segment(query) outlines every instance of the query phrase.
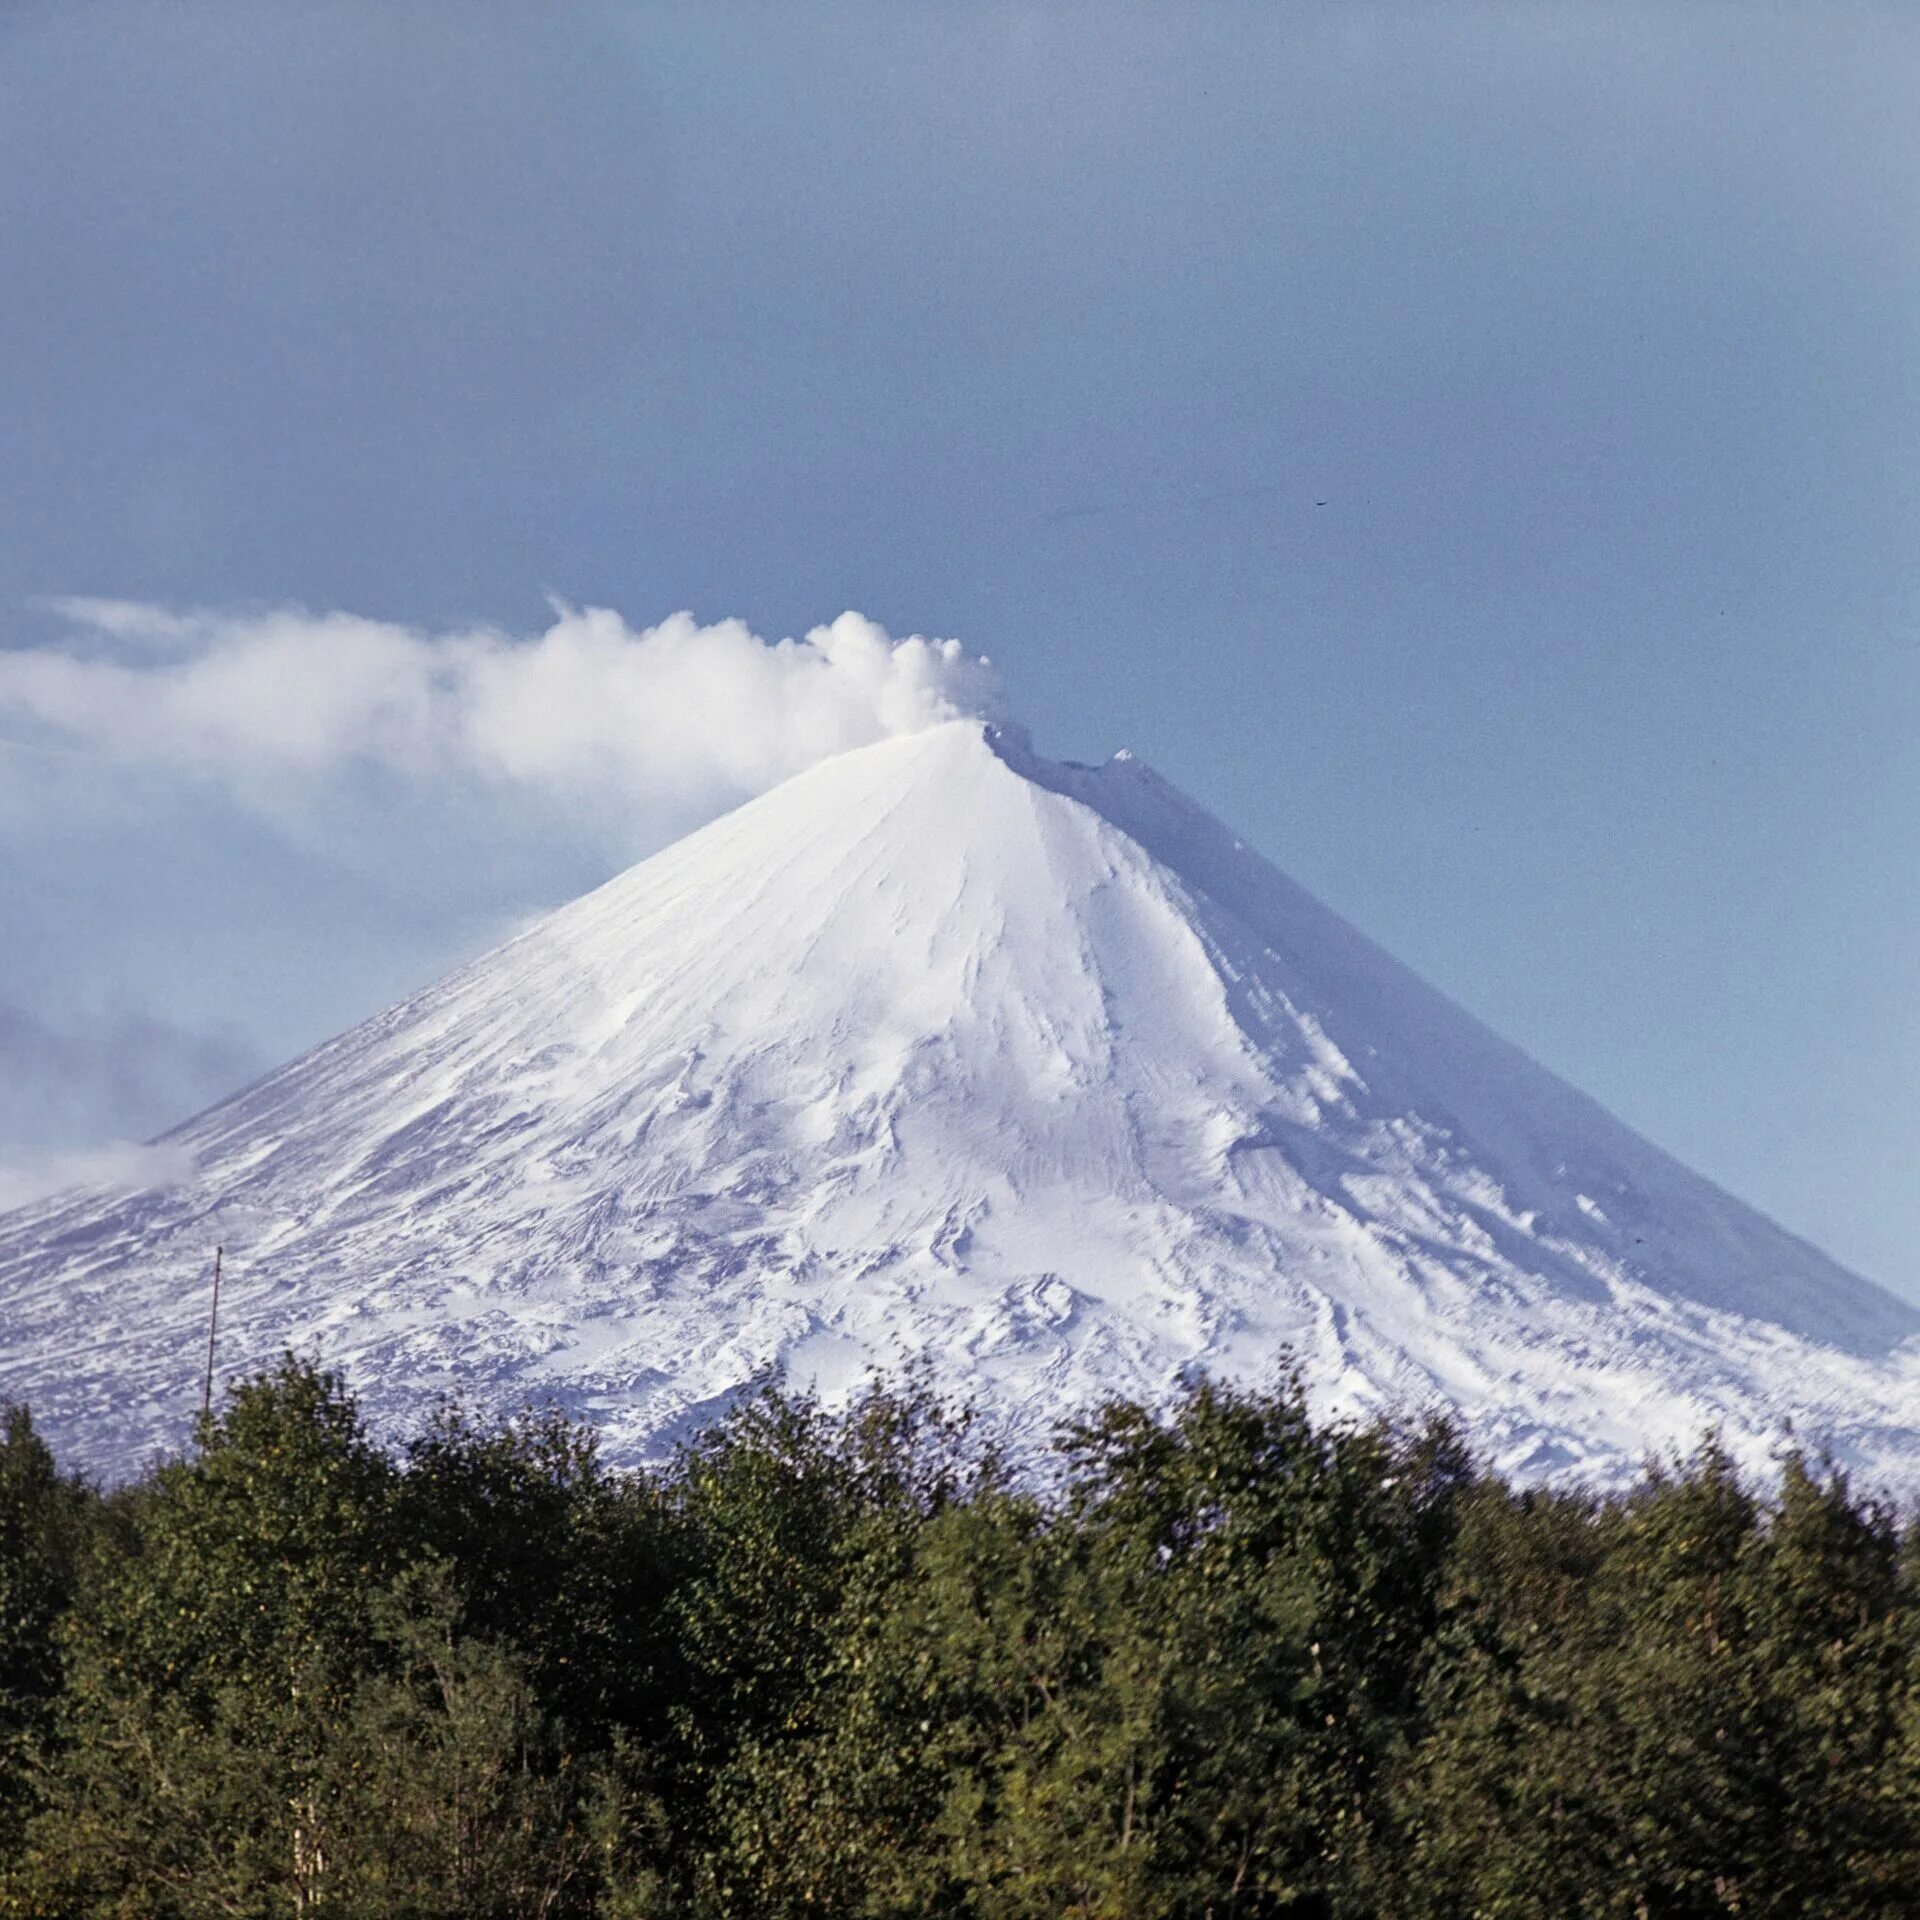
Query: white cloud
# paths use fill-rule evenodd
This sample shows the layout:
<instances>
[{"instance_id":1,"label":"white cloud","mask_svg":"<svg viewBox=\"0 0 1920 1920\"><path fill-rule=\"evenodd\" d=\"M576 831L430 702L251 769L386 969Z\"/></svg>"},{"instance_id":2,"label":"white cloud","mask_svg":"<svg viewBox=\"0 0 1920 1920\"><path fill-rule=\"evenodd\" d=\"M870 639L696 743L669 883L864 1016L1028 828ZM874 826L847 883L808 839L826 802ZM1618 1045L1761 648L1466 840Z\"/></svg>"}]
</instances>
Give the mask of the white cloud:
<instances>
[{"instance_id":1,"label":"white cloud","mask_svg":"<svg viewBox=\"0 0 1920 1920\"><path fill-rule=\"evenodd\" d=\"M341 613L190 614L130 602L72 599L52 603L70 627L63 643L0 652L0 730L16 742L81 749L111 764L156 768L223 785L245 800L272 804L352 766L372 766L419 785L466 781L606 805L673 810L716 794L757 792L832 753L959 715L995 713L1000 699L991 665L947 639L895 638L851 611L800 638L766 642L737 620L703 626L684 612L637 631L611 610L557 606L552 625L529 639L486 629L434 634Z\"/></svg>"}]
</instances>

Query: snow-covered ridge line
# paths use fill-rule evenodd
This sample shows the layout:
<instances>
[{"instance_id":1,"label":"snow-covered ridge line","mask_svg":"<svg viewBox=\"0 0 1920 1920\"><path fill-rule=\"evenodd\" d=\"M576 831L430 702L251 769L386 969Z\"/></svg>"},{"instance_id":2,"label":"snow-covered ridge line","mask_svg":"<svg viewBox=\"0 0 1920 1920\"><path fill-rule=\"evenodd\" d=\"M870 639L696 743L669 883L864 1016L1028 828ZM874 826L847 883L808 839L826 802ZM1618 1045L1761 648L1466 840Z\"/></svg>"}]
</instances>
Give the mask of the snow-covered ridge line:
<instances>
[{"instance_id":1,"label":"snow-covered ridge line","mask_svg":"<svg viewBox=\"0 0 1920 1920\"><path fill-rule=\"evenodd\" d=\"M74 1193L0 1220L0 1377L82 1458L178 1440L192 1404L211 1246L229 1248L223 1353L235 1368L293 1342L344 1365L380 1419L400 1424L449 1388L492 1402L551 1397L601 1421L616 1455L657 1451L770 1364L831 1391L917 1355L1017 1435L1105 1391L1158 1395L1191 1366L1258 1376L1295 1352L1327 1409L1454 1404L1495 1461L1521 1475L1615 1478L1714 1425L1757 1466L1784 1425L1899 1485L1920 1484L1920 1315L1690 1173L1397 965L1136 759L1091 768L1043 761L1015 729L958 720L828 759L599 888L510 943L234 1097L170 1136L200 1163L195 1181L170 1193Z\"/></svg>"}]
</instances>

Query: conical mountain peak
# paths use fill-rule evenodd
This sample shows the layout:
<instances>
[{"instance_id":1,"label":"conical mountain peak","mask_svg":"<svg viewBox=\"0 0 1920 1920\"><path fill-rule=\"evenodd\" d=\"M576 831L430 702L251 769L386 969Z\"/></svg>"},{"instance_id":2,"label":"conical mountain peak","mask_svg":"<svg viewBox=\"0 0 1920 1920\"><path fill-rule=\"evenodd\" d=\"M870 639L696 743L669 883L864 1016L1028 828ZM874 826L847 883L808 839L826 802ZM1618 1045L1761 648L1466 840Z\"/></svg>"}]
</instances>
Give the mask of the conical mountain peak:
<instances>
[{"instance_id":1,"label":"conical mountain peak","mask_svg":"<svg viewBox=\"0 0 1920 1920\"><path fill-rule=\"evenodd\" d=\"M1093 767L1045 761L1016 727L959 719L827 760L616 877L519 937L178 1130L200 1172L175 1192L68 1195L0 1221L0 1364L82 1457L178 1440L204 1331L196 1285L216 1240L229 1249L226 1349L235 1367L294 1343L345 1366L378 1415L397 1422L450 1386L485 1402L556 1398L602 1421L614 1453L655 1451L771 1366L835 1393L877 1368L920 1358L1017 1437L1104 1393L1159 1394L1193 1367L1257 1376L1297 1357L1325 1406L1352 1412L1451 1403L1498 1462L1521 1473L1613 1476L1713 1425L1760 1462L1784 1418L1876 1472L1916 1477L1915 1313L1692 1175L1433 992L1129 753Z\"/></svg>"}]
</instances>

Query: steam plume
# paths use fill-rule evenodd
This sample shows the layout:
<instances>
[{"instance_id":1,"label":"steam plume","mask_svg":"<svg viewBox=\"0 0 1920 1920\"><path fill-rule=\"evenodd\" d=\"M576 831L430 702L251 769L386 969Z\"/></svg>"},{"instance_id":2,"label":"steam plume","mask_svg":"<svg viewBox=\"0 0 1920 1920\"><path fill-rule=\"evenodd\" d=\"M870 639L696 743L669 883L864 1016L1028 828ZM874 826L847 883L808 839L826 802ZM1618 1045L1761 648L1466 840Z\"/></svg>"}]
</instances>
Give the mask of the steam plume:
<instances>
[{"instance_id":1,"label":"steam plume","mask_svg":"<svg viewBox=\"0 0 1920 1920\"><path fill-rule=\"evenodd\" d=\"M115 763L163 768L229 786L240 798L263 799L359 764L422 783L462 779L602 803L678 807L713 793L752 794L833 753L960 715L993 715L1000 702L992 666L951 640L896 638L852 611L800 638L768 642L734 619L703 626L686 612L636 630L611 610L556 605L553 624L528 639L488 629L433 633L341 613L188 614L139 603L70 598L53 604L71 628L64 643L0 652L0 728L17 741L81 748Z\"/></svg>"}]
</instances>

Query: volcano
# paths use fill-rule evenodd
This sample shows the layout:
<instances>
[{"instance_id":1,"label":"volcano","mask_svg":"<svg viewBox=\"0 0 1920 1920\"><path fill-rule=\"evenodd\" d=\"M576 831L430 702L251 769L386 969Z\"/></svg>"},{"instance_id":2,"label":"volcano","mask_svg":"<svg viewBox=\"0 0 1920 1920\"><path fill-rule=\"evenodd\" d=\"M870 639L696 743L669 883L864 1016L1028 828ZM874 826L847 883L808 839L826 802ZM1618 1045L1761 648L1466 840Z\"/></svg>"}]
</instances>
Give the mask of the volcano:
<instances>
[{"instance_id":1,"label":"volcano","mask_svg":"<svg viewBox=\"0 0 1920 1920\"><path fill-rule=\"evenodd\" d=\"M613 1458L654 1456L771 1371L837 1396L870 1374L918 1362L1019 1444L1103 1394L1160 1397L1195 1370L1262 1380L1292 1356L1324 1411L1357 1415L1452 1406L1487 1459L1524 1479L1614 1481L1713 1429L1755 1466L1792 1429L1891 1485L1920 1482L1920 1314L1693 1174L1437 994L1127 754L1095 768L1042 761L1015 730L957 720L828 759L640 864L413 998L306 1055L167 1136L196 1172L164 1191L72 1191L0 1218L0 1392L29 1401L66 1456L119 1472L183 1438L198 1402L213 1248L225 1247L221 1371L234 1373L290 1346L341 1367L385 1431L449 1392L488 1408L551 1401L596 1421Z\"/></svg>"}]
</instances>

